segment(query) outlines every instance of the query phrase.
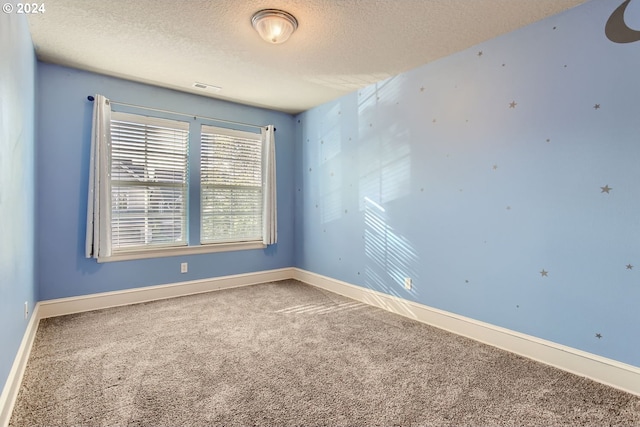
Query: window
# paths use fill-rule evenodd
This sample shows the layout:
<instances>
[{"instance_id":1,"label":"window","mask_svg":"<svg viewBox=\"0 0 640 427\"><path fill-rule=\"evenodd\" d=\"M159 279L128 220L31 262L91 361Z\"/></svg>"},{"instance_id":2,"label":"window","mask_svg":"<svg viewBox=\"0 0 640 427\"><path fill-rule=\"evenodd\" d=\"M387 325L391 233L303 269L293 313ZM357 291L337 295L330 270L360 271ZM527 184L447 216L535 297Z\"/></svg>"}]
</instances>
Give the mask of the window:
<instances>
[{"instance_id":1,"label":"window","mask_svg":"<svg viewBox=\"0 0 640 427\"><path fill-rule=\"evenodd\" d=\"M111 119L111 241L113 253L148 248L179 246L187 245L187 195L189 123L117 112L112 112Z\"/></svg>"},{"instance_id":2,"label":"window","mask_svg":"<svg viewBox=\"0 0 640 427\"><path fill-rule=\"evenodd\" d=\"M91 139L85 256L101 262L263 248L277 242L277 218L274 126L259 127L257 132L241 131L211 126L215 119L191 116L185 121L173 119L184 114L162 111L165 119L130 113L144 108L126 104L125 112L111 112L111 100L96 94ZM255 126L238 124L250 128Z\"/></svg>"},{"instance_id":3,"label":"window","mask_svg":"<svg viewBox=\"0 0 640 427\"><path fill-rule=\"evenodd\" d=\"M244 241L262 241L263 198L262 139L260 134L238 131L203 125L201 135L201 243L220 243Z\"/></svg>"}]
</instances>

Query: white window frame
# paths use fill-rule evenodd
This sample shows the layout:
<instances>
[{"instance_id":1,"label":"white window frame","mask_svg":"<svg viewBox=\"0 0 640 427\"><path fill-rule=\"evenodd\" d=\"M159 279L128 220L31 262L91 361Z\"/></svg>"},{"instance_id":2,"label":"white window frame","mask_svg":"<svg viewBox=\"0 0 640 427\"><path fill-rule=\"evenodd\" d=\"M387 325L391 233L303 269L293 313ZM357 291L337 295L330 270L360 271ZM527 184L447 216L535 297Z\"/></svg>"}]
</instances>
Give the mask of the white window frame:
<instances>
[{"instance_id":1,"label":"white window frame","mask_svg":"<svg viewBox=\"0 0 640 427\"><path fill-rule=\"evenodd\" d=\"M158 249L151 249L118 253L108 257L98 258L99 263L122 261L143 259L164 257L192 255L223 252L257 249L263 249L267 246L261 242L241 242L239 243L213 244L192 246L173 247Z\"/></svg>"},{"instance_id":2,"label":"white window frame","mask_svg":"<svg viewBox=\"0 0 640 427\"><path fill-rule=\"evenodd\" d=\"M201 136L200 149L201 155L200 198L200 244L205 245L222 245L232 243L262 243L264 230L262 222L264 210L263 201L265 188L264 175L264 148L261 134L218 127L202 124L201 129ZM242 219L259 222L252 232L256 233L253 237L236 235L225 238L205 235L205 220L216 220L216 214L206 212L206 208L213 208L205 203L207 193L216 189L225 189L229 191L250 194L258 191L258 204L253 214L247 213L219 212L221 217L237 221ZM239 175L239 179L233 183L234 166L243 161L247 162L252 159L254 163L249 165L251 173ZM231 167L215 169L215 165L206 164L205 159L209 157L214 158L214 154L218 154L217 159L221 165L225 161ZM216 144L215 138L219 140L225 140L227 150L223 153L214 153L215 148L206 146ZM207 181L205 175L219 181L218 186L212 181ZM232 145L243 146L239 150L232 152ZM255 157L256 146L259 151ZM243 208L251 208L244 204Z\"/></svg>"},{"instance_id":3,"label":"white window frame","mask_svg":"<svg viewBox=\"0 0 640 427\"><path fill-rule=\"evenodd\" d=\"M111 227L112 255L162 250L166 248L176 248L188 245L188 238L189 138L189 122L152 117L136 114L120 112L111 112L111 143L109 149L109 185L112 202ZM163 189L171 189L179 195L181 211L179 216L171 215L166 217L175 220L169 225L173 228L178 224L180 240L155 243L149 240L153 234L153 219L161 220L164 215L158 213L162 208L161 199L154 199L151 192L152 188ZM142 211L138 219L143 218L144 230L141 234L144 240L143 244L115 246L118 220L123 220L125 229L134 230L135 226L130 228L126 224L127 217L132 215L127 212L130 203L139 205L137 211ZM141 199L127 197L123 211L118 215L118 208L121 202L117 200L116 187L127 189L141 188L145 197ZM119 153L128 163L119 168L129 179L117 179L115 156ZM172 179L172 175L176 170L179 174L177 181ZM158 172L164 170L164 176L158 179ZM160 130L153 134L147 134L155 128ZM144 147L134 143L144 141ZM165 238L171 237L172 232L167 232ZM133 125L118 125L118 123L129 123ZM141 136L141 129L145 129L145 134ZM137 175L136 179L130 179L132 175ZM158 210L155 215L151 212ZM155 150L149 152L150 147Z\"/></svg>"},{"instance_id":4,"label":"white window frame","mask_svg":"<svg viewBox=\"0 0 640 427\"><path fill-rule=\"evenodd\" d=\"M189 238L189 228L194 226L202 229L202 217L199 224L190 224L188 195L190 186L195 184L188 171L185 203L186 217L186 244L178 246L137 247L130 249L121 249L113 250L110 256L97 258L98 263L165 257L201 254L244 250L263 249L267 247L261 240L241 241L233 241L217 243L190 243ZM117 116L129 115L140 119L142 124L146 120L153 124L156 118L148 116L142 113L134 112L133 113L112 111L112 120L117 120ZM194 149L193 130L194 122L189 124L189 134L188 151ZM223 132L237 132L251 134L261 139L261 134L240 131L224 128L216 128ZM192 159L188 155L187 170L191 169L195 166L188 161ZM196 148L200 151L202 142L200 139ZM197 126L215 127L214 126L198 123ZM176 119L167 119L174 121L181 122ZM199 209L202 209L202 199L201 201ZM264 192L264 179L262 185ZM111 194L111 185L109 185Z\"/></svg>"}]
</instances>

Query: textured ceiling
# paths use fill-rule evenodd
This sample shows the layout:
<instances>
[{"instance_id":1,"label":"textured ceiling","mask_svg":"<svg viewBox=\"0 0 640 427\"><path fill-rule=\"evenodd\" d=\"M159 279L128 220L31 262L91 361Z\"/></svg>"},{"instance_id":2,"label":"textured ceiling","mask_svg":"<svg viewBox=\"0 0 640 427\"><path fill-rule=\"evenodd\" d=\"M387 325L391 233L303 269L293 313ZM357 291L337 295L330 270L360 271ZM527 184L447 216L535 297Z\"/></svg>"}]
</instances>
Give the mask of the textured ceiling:
<instances>
[{"instance_id":1,"label":"textured ceiling","mask_svg":"<svg viewBox=\"0 0 640 427\"><path fill-rule=\"evenodd\" d=\"M196 0L47 0L45 14L29 15L29 23L38 59L45 61L217 98L294 113L306 110L359 88L477 44L580 4L586 0L212 0L208 1ZM249 23L253 13L264 8L282 8L297 17L300 27L285 44L271 45L261 40ZM191 87L195 81L221 87L219 92L205 91Z\"/></svg>"}]
</instances>

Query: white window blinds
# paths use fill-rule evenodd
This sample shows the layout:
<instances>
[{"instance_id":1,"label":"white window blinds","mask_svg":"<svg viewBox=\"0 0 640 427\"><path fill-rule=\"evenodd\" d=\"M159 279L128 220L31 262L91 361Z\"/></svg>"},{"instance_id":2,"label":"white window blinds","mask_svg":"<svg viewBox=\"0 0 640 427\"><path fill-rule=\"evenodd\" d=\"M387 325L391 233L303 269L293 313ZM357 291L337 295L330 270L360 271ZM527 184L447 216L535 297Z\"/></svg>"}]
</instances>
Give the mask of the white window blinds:
<instances>
[{"instance_id":1,"label":"white window blinds","mask_svg":"<svg viewBox=\"0 0 640 427\"><path fill-rule=\"evenodd\" d=\"M111 121L111 188L112 204L111 231L113 252L170 246L180 246L187 245L187 208L188 156L189 123L178 121L117 112L112 112Z\"/></svg>"},{"instance_id":2,"label":"white window blinds","mask_svg":"<svg viewBox=\"0 0 640 427\"><path fill-rule=\"evenodd\" d=\"M248 241L262 241L263 229L263 205L262 138L261 134L233 130L203 125L201 133L201 243L218 243Z\"/></svg>"}]
</instances>

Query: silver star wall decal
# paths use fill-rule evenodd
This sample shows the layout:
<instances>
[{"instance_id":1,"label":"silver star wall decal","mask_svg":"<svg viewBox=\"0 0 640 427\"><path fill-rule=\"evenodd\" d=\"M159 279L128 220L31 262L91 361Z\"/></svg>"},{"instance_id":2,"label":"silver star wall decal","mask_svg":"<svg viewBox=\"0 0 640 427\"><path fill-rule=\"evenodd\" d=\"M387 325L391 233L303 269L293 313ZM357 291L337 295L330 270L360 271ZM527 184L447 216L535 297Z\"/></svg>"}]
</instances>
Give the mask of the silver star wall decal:
<instances>
[{"instance_id":1,"label":"silver star wall decal","mask_svg":"<svg viewBox=\"0 0 640 427\"><path fill-rule=\"evenodd\" d=\"M631 270L633 269L633 265L629 264L627 264L626 267L627 270Z\"/></svg>"},{"instance_id":2,"label":"silver star wall decal","mask_svg":"<svg viewBox=\"0 0 640 427\"><path fill-rule=\"evenodd\" d=\"M509 103L509 108L516 108L517 104L515 101L511 101L513 102Z\"/></svg>"},{"instance_id":3,"label":"silver star wall decal","mask_svg":"<svg viewBox=\"0 0 640 427\"><path fill-rule=\"evenodd\" d=\"M603 336L599 333L596 333L595 336L596 338L601 339L602 337Z\"/></svg>"},{"instance_id":4,"label":"silver star wall decal","mask_svg":"<svg viewBox=\"0 0 640 427\"><path fill-rule=\"evenodd\" d=\"M603 187L599 187L601 188L601 193L605 193L609 194L610 192L613 188L609 187L608 184Z\"/></svg>"},{"instance_id":5,"label":"silver star wall decal","mask_svg":"<svg viewBox=\"0 0 640 427\"><path fill-rule=\"evenodd\" d=\"M479 51L478 54L479 57L483 55L483 51Z\"/></svg>"},{"instance_id":6,"label":"silver star wall decal","mask_svg":"<svg viewBox=\"0 0 640 427\"><path fill-rule=\"evenodd\" d=\"M595 104L593 108L597 110L601 108L600 105L601 104Z\"/></svg>"},{"instance_id":7,"label":"silver star wall decal","mask_svg":"<svg viewBox=\"0 0 640 427\"><path fill-rule=\"evenodd\" d=\"M541 277L548 277L548 271L546 271L543 269L540 271Z\"/></svg>"}]
</instances>

